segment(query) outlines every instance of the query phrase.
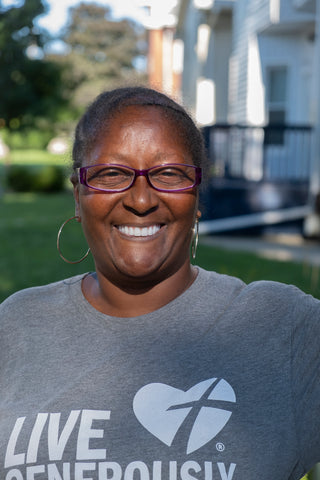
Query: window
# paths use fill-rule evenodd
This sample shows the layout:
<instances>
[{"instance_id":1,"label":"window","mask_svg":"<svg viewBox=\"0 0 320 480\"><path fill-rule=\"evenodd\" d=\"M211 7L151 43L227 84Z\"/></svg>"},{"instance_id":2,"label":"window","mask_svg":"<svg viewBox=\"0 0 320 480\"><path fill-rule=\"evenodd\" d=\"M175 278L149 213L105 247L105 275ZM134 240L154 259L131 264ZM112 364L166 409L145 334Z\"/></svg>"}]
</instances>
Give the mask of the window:
<instances>
[{"instance_id":1,"label":"window","mask_svg":"<svg viewBox=\"0 0 320 480\"><path fill-rule=\"evenodd\" d=\"M268 124L265 134L265 144L283 145L284 141L284 126L286 122L287 79L287 68L279 66L280 67L272 67L267 70L267 102Z\"/></svg>"}]
</instances>

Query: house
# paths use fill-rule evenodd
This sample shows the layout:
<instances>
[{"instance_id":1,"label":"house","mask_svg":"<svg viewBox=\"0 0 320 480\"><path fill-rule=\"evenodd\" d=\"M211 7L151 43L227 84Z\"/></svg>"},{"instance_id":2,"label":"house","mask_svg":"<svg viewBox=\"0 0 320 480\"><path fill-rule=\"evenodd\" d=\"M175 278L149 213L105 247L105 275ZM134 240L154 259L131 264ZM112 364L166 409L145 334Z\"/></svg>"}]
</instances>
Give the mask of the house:
<instances>
[{"instance_id":1,"label":"house","mask_svg":"<svg viewBox=\"0 0 320 480\"><path fill-rule=\"evenodd\" d=\"M181 41L175 38L175 34L177 18L177 13L179 6L179 0L163 0L160 2L157 0L138 0L138 4L144 11L144 25L148 32L148 43L149 47L148 56L148 74L150 86L164 91L180 100L181 98L181 76L183 68L183 45Z\"/></svg>"},{"instance_id":2,"label":"house","mask_svg":"<svg viewBox=\"0 0 320 480\"><path fill-rule=\"evenodd\" d=\"M213 186L216 193L209 204L208 219L223 218L227 216L263 213L267 211L284 211L278 220L305 218L311 214L320 190L320 96L317 88L320 83L320 13L319 0L167 0L165 3L171 24L158 25L157 32L161 31L165 39L162 45L161 55L151 50L151 58L160 60L163 66L162 77L158 77L157 86L183 100L200 125L204 127L211 159L213 163ZM212 211L211 204L222 204L223 192L228 193L230 211ZM230 200L232 191L240 201L234 207ZM180 61L174 56L173 51L180 52ZM216 198L218 189L222 197Z\"/></svg>"}]
</instances>

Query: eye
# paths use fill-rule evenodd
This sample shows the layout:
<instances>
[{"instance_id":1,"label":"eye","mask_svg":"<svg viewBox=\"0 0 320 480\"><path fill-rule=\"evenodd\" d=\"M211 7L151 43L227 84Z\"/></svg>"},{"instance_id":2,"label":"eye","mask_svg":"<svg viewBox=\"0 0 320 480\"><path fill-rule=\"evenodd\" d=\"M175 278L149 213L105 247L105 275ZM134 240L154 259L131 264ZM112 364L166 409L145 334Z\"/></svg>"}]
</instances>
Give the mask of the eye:
<instances>
[{"instance_id":1,"label":"eye","mask_svg":"<svg viewBox=\"0 0 320 480\"><path fill-rule=\"evenodd\" d=\"M167 169L165 170L159 171L158 174L159 175L171 177L169 176L175 176L180 174L179 171L171 169Z\"/></svg>"},{"instance_id":2,"label":"eye","mask_svg":"<svg viewBox=\"0 0 320 480\"><path fill-rule=\"evenodd\" d=\"M115 177L120 175L124 175L128 174L125 172L119 168L113 167L105 167L101 168L93 167L92 170L90 168L88 171L90 175L90 179L96 178L96 177L100 178L107 177Z\"/></svg>"},{"instance_id":3,"label":"eye","mask_svg":"<svg viewBox=\"0 0 320 480\"><path fill-rule=\"evenodd\" d=\"M174 177L178 177L186 175L184 174L186 173L182 169L170 167L166 168L162 168L154 172L154 174L158 177L169 177L167 178Z\"/></svg>"},{"instance_id":4,"label":"eye","mask_svg":"<svg viewBox=\"0 0 320 480\"><path fill-rule=\"evenodd\" d=\"M150 180L155 187L167 189L169 190L177 188L182 189L191 187L195 181L195 170L193 166L186 165L182 164L170 164L166 165L157 167L150 171Z\"/></svg>"},{"instance_id":5,"label":"eye","mask_svg":"<svg viewBox=\"0 0 320 480\"><path fill-rule=\"evenodd\" d=\"M128 170L122 168L111 166L103 166L105 167L98 166L94 166L88 170L87 179L88 184L94 186L104 186L109 188L113 188L125 182L130 182L132 176L132 172Z\"/></svg>"},{"instance_id":6,"label":"eye","mask_svg":"<svg viewBox=\"0 0 320 480\"><path fill-rule=\"evenodd\" d=\"M151 177L152 181L160 185L161 183L164 187L166 185L171 187L178 186L187 182L188 182L186 172L183 167L169 166L167 167L161 167L151 172Z\"/></svg>"},{"instance_id":7,"label":"eye","mask_svg":"<svg viewBox=\"0 0 320 480\"><path fill-rule=\"evenodd\" d=\"M116 177L120 175L124 175L127 173L120 170L121 169L111 168L106 168L102 170L101 170L98 175L101 177Z\"/></svg>"}]
</instances>

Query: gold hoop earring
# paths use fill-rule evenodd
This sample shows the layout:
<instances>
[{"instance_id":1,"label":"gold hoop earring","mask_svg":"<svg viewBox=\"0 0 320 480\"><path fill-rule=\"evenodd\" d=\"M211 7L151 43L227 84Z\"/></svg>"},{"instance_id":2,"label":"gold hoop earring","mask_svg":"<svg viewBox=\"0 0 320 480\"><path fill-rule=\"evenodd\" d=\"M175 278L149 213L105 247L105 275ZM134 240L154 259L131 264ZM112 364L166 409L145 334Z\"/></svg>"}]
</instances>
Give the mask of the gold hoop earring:
<instances>
[{"instance_id":1,"label":"gold hoop earring","mask_svg":"<svg viewBox=\"0 0 320 480\"><path fill-rule=\"evenodd\" d=\"M196 218L195 224L192 230L193 232L193 234L191 246L191 250L192 258L195 259L196 257L196 253L198 244L199 236L199 220L200 219Z\"/></svg>"},{"instance_id":2,"label":"gold hoop earring","mask_svg":"<svg viewBox=\"0 0 320 480\"><path fill-rule=\"evenodd\" d=\"M83 261L88 255L90 251L90 249L89 247L87 251L80 260L75 261L71 261L65 258L62 254L60 247L60 237L63 229L67 223L74 219L79 219L79 216L73 216L66 220L61 226L58 232L57 237L57 249L60 256L66 263L73 264L77 264Z\"/></svg>"}]
</instances>

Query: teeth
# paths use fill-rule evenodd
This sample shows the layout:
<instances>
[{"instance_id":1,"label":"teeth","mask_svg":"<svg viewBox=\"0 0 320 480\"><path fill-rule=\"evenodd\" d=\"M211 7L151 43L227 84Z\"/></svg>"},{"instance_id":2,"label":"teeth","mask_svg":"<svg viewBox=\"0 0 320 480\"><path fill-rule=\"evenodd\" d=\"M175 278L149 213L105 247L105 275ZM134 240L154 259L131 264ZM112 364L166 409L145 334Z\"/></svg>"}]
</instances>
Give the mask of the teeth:
<instances>
[{"instance_id":1,"label":"teeth","mask_svg":"<svg viewBox=\"0 0 320 480\"><path fill-rule=\"evenodd\" d=\"M143 228L137 227L119 226L118 228L120 232L127 236L142 237L151 236L155 234L160 230L160 226L158 225L153 225L155 226L145 227L141 227Z\"/></svg>"}]
</instances>

